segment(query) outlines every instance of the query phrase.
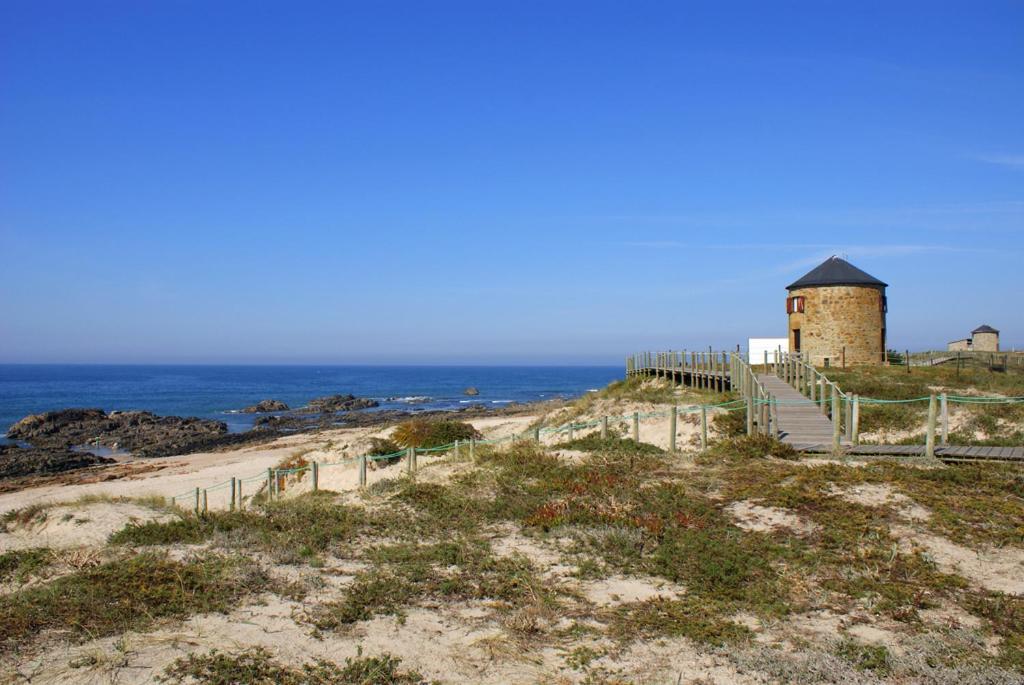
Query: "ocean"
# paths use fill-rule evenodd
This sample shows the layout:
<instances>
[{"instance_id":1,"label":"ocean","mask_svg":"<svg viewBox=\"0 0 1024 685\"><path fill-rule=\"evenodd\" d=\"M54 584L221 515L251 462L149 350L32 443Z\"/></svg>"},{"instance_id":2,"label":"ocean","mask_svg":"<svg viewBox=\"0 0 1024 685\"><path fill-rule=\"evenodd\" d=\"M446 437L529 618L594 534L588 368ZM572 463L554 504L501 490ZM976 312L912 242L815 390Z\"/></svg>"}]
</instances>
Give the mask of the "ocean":
<instances>
[{"instance_id":1,"label":"ocean","mask_svg":"<svg viewBox=\"0 0 1024 685\"><path fill-rule=\"evenodd\" d=\"M0 426L5 434L8 427L28 414L73 407L112 410L146 410L162 415L194 416L225 421L232 432L249 430L256 416L238 411L263 399L278 399L295 409L314 398L335 394L346 394L377 399L383 409L428 410L453 410L474 402L496 407L512 403L575 397L600 388L623 376L622 367L545 366L292 366L74 365L0 365ZM462 392L471 385L479 390L479 396L469 397Z\"/></svg>"}]
</instances>

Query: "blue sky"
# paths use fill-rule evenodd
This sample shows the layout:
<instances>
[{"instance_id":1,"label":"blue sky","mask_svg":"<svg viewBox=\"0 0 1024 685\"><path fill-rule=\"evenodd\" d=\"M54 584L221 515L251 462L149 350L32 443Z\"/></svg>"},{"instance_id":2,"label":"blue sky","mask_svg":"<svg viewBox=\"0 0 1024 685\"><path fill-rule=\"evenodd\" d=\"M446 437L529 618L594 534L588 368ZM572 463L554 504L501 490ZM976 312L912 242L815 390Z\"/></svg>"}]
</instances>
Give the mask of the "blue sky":
<instances>
[{"instance_id":1,"label":"blue sky","mask_svg":"<svg viewBox=\"0 0 1024 685\"><path fill-rule=\"evenodd\" d=\"M935 348L985 322L1002 329L1005 345L1024 346L1024 4L1007 2L714 3L582 2L63 2L7 0L0 13L0 362L406 362L617 363L632 349L724 346L785 332L784 287L829 255L838 253L889 284L889 336L894 347Z\"/></svg>"}]
</instances>

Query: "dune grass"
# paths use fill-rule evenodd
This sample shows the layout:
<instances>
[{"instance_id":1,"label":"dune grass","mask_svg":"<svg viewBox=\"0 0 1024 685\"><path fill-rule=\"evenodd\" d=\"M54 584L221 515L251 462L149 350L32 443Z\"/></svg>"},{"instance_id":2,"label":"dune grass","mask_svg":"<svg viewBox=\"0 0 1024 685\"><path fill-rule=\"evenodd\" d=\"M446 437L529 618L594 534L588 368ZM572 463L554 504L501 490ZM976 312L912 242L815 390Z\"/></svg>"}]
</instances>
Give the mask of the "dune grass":
<instances>
[{"instance_id":1,"label":"dune grass","mask_svg":"<svg viewBox=\"0 0 1024 685\"><path fill-rule=\"evenodd\" d=\"M220 546L233 550L262 552L278 563L319 563L325 553L341 550L353 541L365 521L363 511L334 502L336 494L325 490L295 498L264 504L260 508L243 511L212 511L200 517L180 514L177 519L167 522L150 522L129 525L111 536L111 544L137 546L183 544L197 544L215 539Z\"/></svg>"},{"instance_id":2,"label":"dune grass","mask_svg":"<svg viewBox=\"0 0 1024 685\"><path fill-rule=\"evenodd\" d=\"M161 618L183 618L195 613L229 611L240 598L266 588L269 581L256 565L244 558L209 554L178 562L160 552L145 552L60 577L44 585L35 586L0 596L0 651L9 651L25 645L45 632L56 632L77 640L88 639L148 628Z\"/></svg>"},{"instance_id":3,"label":"dune grass","mask_svg":"<svg viewBox=\"0 0 1024 685\"><path fill-rule=\"evenodd\" d=\"M214 650L206 654L195 654L179 659L165 670L160 682L175 684L204 685L233 685L241 683L253 685L413 685L425 682L418 672L400 669L401 660L387 653L372 657L348 658L343 666L321 658L298 667L283 664L262 648L251 648L235 654L224 653Z\"/></svg>"}]
</instances>

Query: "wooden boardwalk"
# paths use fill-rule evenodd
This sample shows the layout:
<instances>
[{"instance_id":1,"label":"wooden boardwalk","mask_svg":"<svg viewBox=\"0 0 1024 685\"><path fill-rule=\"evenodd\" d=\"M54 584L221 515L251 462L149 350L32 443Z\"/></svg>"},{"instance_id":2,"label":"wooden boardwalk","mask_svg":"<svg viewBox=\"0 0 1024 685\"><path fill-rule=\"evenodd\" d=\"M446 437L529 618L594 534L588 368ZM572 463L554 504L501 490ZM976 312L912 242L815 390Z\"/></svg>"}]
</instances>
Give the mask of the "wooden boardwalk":
<instances>
[{"instance_id":1,"label":"wooden boardwalk","mask_svg":"<svg viewBox=\"0 0 1024 685\"><path fill-rule=\"evenodd\" d=\"M982 446L935 446L935 457L943 461L1019 461L1024 462L1024 447ZM925 447L921 445L851 445L845 444L842 449L843 454L857 456L874 456L921 457L925 456ZM794 443L792 446L799 451L814 454L832 454L831 446L810 443L804 444Z\"/></svg>"},{"instance_id":2,"label":"wooden boardwalk","mask_svg":"<svg viewBox=\"0 0 1024 685\"><path fill-rule=\"evenodd\" d=\"M856 456L926 457L926 445L877 445L857 444L859 396L848 396L839 409L846 412L837 451L835 427L825 410L831 408L830 398L840 389L822 373L796 355L783 354L781 360L770 363L767 354L759 367L767 373L759 373L737 352L643 352L628 356L626 360L627 376L643 376L667 379L691 387L738 393L747 400L747 434L777 432L779 439L799 451L812 454L840 454ZM1000 461L1024 464L1024 447L953 446L940 444L945 431L936 431L934 414L930 414L933 456L946 462L983 461ZM824 408L820 400L823 394L827 399ZM946 416L943 402L942 417Z\"/></svg>"},{"instance_id":3,"label":"wooden boardwalk","mask_svg":"<svg viewBox=\"0 0 1024 685\"><path fill-rule=\"evenodd\" d=\"M771 395L778 400L777 411L779 439L783 442L800 448L804 451L819 447L831 452L833 443L833 423L822 411L818 404L805 397L798 391L774 374L757 374L758 380ZM843 440L842 444L849 444Z\"/></svg>"}]
</instances>

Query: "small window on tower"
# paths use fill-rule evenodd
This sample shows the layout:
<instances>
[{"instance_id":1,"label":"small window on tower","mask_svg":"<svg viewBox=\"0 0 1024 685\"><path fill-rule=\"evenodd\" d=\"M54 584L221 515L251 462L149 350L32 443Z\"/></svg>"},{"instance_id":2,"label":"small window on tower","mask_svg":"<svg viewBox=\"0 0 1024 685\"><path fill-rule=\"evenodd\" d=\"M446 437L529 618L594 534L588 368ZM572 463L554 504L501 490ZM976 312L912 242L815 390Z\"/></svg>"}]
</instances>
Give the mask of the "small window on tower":
<instances>
[{"instance_id":1,"label":"small window on tower","mask_svg":"<svg viewBox=\"0 0 1024 685\"><path fill-rule=\"evenodd\" d=\"M787 299L787 314L798 313L804 313L804 304L805 298L802 296L795 296Z\"/></svg>"}]
</instances>

